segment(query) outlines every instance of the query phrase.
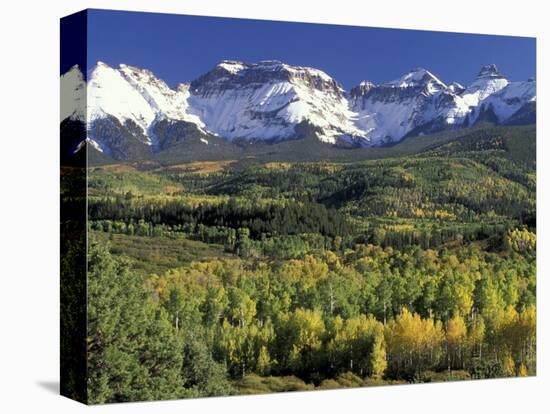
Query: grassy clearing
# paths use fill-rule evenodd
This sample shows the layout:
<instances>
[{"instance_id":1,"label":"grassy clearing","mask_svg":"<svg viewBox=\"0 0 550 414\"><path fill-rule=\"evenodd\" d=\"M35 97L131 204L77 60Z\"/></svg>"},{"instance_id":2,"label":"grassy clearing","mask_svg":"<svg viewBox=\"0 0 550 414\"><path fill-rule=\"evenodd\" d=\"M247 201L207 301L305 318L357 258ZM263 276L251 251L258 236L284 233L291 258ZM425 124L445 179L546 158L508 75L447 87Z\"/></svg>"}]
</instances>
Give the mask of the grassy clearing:
<instances>
[{"instance_id":1,"label":"grassy clearing","mask_svg":"<svg viewBox=\"0 0 550 414\"><path fill-rule=\"evenodd\" d=\"M225 252L222 246L186 239L181 235L176 235L157 237L133 236L121 234L110 234L102 232L91 231L92 238L102 243L109 243L111 252L115 255L127 257L131 261L133 269L143 275L162 274L170 269L180 267L198 260L210 260L218 258L228 258L232 256Z\"/></svg>"}]
</instances>

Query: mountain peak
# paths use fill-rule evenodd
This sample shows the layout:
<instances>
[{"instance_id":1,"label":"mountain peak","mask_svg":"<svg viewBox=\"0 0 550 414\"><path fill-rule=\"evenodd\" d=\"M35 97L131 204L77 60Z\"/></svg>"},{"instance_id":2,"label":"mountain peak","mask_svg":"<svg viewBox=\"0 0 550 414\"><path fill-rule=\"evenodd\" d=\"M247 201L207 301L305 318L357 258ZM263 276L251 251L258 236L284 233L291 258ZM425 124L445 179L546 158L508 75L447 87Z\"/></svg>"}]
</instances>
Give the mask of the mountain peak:
<instances>
[{"instance_id":1,"label":"mountain peak","mask_svg":"<svg viewBox=\"0 0 550 414\"><path fill-rule=\"evenodd\" d=\"M142 81L160 81L151 70L139 68L125 64L119 64L119 70L127 77L134 78L135 80Z\"/></svg>"},{"instance_id":2,"label":"mountain peak","mask_svg":"<svg viewBox=\"0 0 550 414\"><path fill-rule=\"evenodd\" d=\"M504 78L504 77L499 71L496 65L497 64L489 64L484 66L483 66L478 74L477 78Z\"/></svg>"},{"instance_id":3,"label":"mountain peak","mask_svg":"<svg viewBox=\"0 0 550 414\"><path fill-rule=\"evenodd\" d=\"M99 76L101 76L106 73L110 73L112 71L117 71L117 69L112 67L108 64L102 61L98 61L91 68L88 72L88 77Z\"/></svg>"},{"instance_id":4,"label":"mountain peak","mask_svg":"<svg viewBox=\"0 0 550 414\"><path fill-rule=\"evenodd\" d=\"M119 69L127 69L138 72L150 72L150 71L146 69L140 68L126 64L122 63L120 64L119 65Z\"/></svg>"},{"instance_id":5,"label":"mountain peak","mask_svg":"<svg viewBox=\"0 0 550 414\"><path fill-rule=\"evenodd\" d=\"M359 83L359 86L364 87L369 87L369 88L374 86L376 85L372 82L367 80L364 80Z\"/></svg>"},{"instance_id":6,"label":"mountain peak","mask_svg":"<svg viewBox=\"0 0 550 414\"><path fill-rule=\"evenodd\" d=\"M376 87L376 86L373 82L366 80L362 80L358 85L350 89L349 95L353 98L361 96L365 96L369 91Z\"/></svg>"},{"instance_id":7,"label":"mountain peak","mask_svg":"<svg viewBox=\"0 0 550 414\"><path fill-rule=\"evenodd\" d=\"M267 60L262 60L257 63L261 66L277 66L284 65L282 64L284 63L279 60L274 59L271 59Z\"/></svg>"},{"instance_id":8,"label":"mountain peak","mask_svg":"<svg viewBox=\"0 0 550 414\"><path fill-rule=\"evenodd\" d=\"M311 67L291 65L277 60L263 60L256 63L247 63L235 60L223 60L210 71L191 82L191 89L197 94L217 92L238 87L255 88L265 85L283 82L288 82L294 85L299 84L324 91L331 90L338 95L343 95L343 88L330 75L319 69Z\"/></svg>"},{"instance_id":9,"label":"mountain peak","mask_svg":"<svg viewBox=\"0 0 550 414\"><path fill-rule=\"evenodd\" d=\"M235 74L239 72L244 69L246 69L248 65L241 61L233 60L222 60L219 64L218 62L217 68L220 68L230 73L231 74Z\"/></svg>"},{"instance_id":10,"label":"mountain peak","mask_svg":"<svg viewBox=\"0 0 550 414\"><path fill-rule=\"evenodd\" d=\"M404 88L409 87L424 87L430 85L436 89L446 88L445 84L429 71L421 67L417 67L408 72L399 78L393 81L386 83L391 86Z\"/></svg>"},{"instance_id":11,"label":"mountain peak","mask_svg":"<svg viewBox=\"0 0 550 414\"><path fill-rule=\"evenodd\" d=\"M417 67L410 70L409 73L421 73L423 74L428 72L429 71L422 67Z\"/></svg>"}]
</instances>

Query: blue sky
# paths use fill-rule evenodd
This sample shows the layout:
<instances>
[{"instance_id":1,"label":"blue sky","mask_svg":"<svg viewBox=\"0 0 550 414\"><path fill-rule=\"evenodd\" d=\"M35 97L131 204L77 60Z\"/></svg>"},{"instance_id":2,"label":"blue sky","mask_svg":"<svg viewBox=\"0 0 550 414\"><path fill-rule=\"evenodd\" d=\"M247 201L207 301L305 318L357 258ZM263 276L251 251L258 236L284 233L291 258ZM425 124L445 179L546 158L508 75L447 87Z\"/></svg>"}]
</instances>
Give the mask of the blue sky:
<instances>
[{"instance_id":1,"label":"blue sky","mask_svg":"<svg viewBox=\"0 0 550 414\"><path fill-rule=\"evenodd\" d=\"M431 71L445 82L457 81L466 85L475 78L481 66L495 62L502 73L512 80L524 80L535 75L535 38L481 35L317 24L294 23L162 14L91 10L88 19L88 61L91 66L99 59L113 66L123 63L151 70L172 86L180 82L190 81L205 73L223 59L233 59L251 62L269 59L277 59L290 64L316 67L325 71L349 88L365 79L378 83L397 78L412 68L423 67Z\"/></svg>"}]
</instances>

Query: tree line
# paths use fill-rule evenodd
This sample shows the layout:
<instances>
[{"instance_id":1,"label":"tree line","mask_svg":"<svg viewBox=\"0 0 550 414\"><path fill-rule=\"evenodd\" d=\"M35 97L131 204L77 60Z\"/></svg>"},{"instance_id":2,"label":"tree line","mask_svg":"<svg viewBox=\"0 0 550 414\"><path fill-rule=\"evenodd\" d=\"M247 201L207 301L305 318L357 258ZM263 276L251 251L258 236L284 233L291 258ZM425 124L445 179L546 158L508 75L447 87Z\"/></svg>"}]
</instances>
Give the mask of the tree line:
<instances>
[{"instance_id":1,"label":"tree line","mask_svg":"<svg viewBox=\"0 0 550 414\"><path fill-rule=\"evenodd\" d=\"M89 201L88 212L90 220L108 220L129 222L143 220L154 225L162 224L171 226L185 224L191 225L202 224L209 227L216 226L235 228L247 228L254 238L260 238L262 234L286 234L317 233L328 236L352 234L353 228L344 215L334 209L327 209L324 205L316 203L301 203L289 201L282 204L273 203L267 205L251 203L242 203L231 197L227 202L213 203L201 203L197 206L187 205L177 200L168 201L163 203L147 203L116 197L117 198L94 199Z\"/></svg>"}]
</instances>

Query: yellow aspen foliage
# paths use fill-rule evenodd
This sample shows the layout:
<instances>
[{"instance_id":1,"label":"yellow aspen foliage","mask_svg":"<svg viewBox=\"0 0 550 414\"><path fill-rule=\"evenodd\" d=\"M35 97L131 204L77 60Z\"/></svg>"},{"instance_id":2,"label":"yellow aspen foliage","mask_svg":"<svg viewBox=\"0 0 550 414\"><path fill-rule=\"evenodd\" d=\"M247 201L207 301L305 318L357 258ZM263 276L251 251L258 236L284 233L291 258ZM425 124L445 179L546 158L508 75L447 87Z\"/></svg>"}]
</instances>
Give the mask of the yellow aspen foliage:
<instances>
[{"instance_id":1,"label":"yellow aspen foliage","mask_svg":"<svg viewBox=\"0 0 550 414\"><path fill-rule=\"evenodd\" d=\"M504 376L510 377L515 376L516 372L515 362L510 354L508 354L504 356L502 363L502 367Z\"/></svg>"},{"instance_id":2,"label":"yellow aspen foliage","mask_svg":"<svg viewBox=\"0 0 550 414\"><path fill-rule=\"evenodd\" d=\"M259 354L257 360L257 372L263 375L267 374L269 371L271 363L271 359L267 348L265 345L262 345L260 349Z\"/></svg>"},{"instance_id":3,"label":"yellow aspen foliage","mask_svg":"<svg viewBox=\"0 0 550 414\"><path fill-rule=\"evenodd\" d=\"M408 309L403 308L401 314L389 322L386 328L386 338L388 356L391 364L391 369L397 373L410 370L421 371L436 364L439 358L444 335L441 322L432 320L432 318L422 319L419 314L411 313Z\"/></svg>"},{"instance_id":4,"label":"yellow aspen foliage","mask_svg":"<svg viewBox=\"0 0 550 414\"><path fill-rule=\"evenodd\" d=\"M322 344L322 337L325 331L325 326L322 318L322 314L320 311L297 308L294 312L289 321L289 324L294 332L296 352L298 353L305 349L314 350L319 349Z\"/></svg>"},{"instance_id":5,"label":"yellow aspen foliage","mask_svg":"<svg viewBox=\"0 0 550 414\"><path fill-rule=\"evenodd\" d=\"M329 345L329 349L333 357L334 364L341 368L346 368L362 376L366 375L378 378L382 377L387 366L384 336L384 328L381 322L378 321L372 316L361 315L357 317L349 319L342 323L341 317L336 317L334 322L335 326L335 334L334 338Z\"/></svg>"},{"instance_id":6,"label":"yellow aspen foliage","mask_svg":"<svg viewBox=\"0 0 550 414\"><path fill-rule=\"evenodd\" d=\"M306 287L312 287L320 279L326 278L329 271L329 266L324 261L316 259L315 257L308 255L302 260L295 259L289 260L281 270L282 276L290 281L298 281Z\"/></svg>"},{"instance_id":7,"label":"yellow aspen foliage","mask_svg":"<svg viewBox=\"0 0 550 414\"><path fill-rule=\"evenodd\" d=\"M467 338L467 327L463 317L457 314L447 322L446 327L447 355L447 361L449 368L453 367L462 368L463 364L464 350Z\"/></svg>"},{"instance_id":8,"label":"yellow aspen foliage","mask_svg":"<svg viewBox=\"0 0 550 414\"><path fill-rule=\"evenodd\" d=\"M536 234L525 229L514 229L509 232L506 238L506 243L507 247L519 253L533 253L536 249Z\"/></svg>"},{"instance_id":9,"label":"yellow aspen foliage","mask_svg":"<svg viewBox=\"0 0 550 414\"><path fill-rule=\"evenodd\" d=\"M453 346L462 346L466 339L467 333L467 329L466 324L463 318L459 315L455 315L454 317L447 322L446 333L446 338L448 343Z\"/></svg>"},{"instance_id":10,"label":"yellow aspen foliage","mask_svg":"<svg viewBox=\"0 0 550 414\"><path fill-rule=\"evenodd\" d=\"M476 315L473 319L469 324L468 335L467 339L468 345L473 350L476 355L481 355L482 348L485 337L486 330L485 323L481 315Z\"/></svg>"},{"instance_id":11,"label":"yellow aspen foliage","mask_svg":"<svg viewBox=\"0 0 550 414\"><path fill-rule=\"evenodd\" d=\"M382 378L387 367L387 357L386 353L384 336L382 332L375 335L372 347L371 356L371 373L372 377L378 379Z\"/></svg>"},{"instance_id":12,"label":"yellow aspen foliage","mask_svg":"<svg viewBox=\"0 0 550 414\"><path fill-rule=\"evenodd\" d=\"M528 372L526 366L523 364L521 364L518 370L517 376L522 377L524 377L528 376Z\"/></svg>"}]
</instances>

